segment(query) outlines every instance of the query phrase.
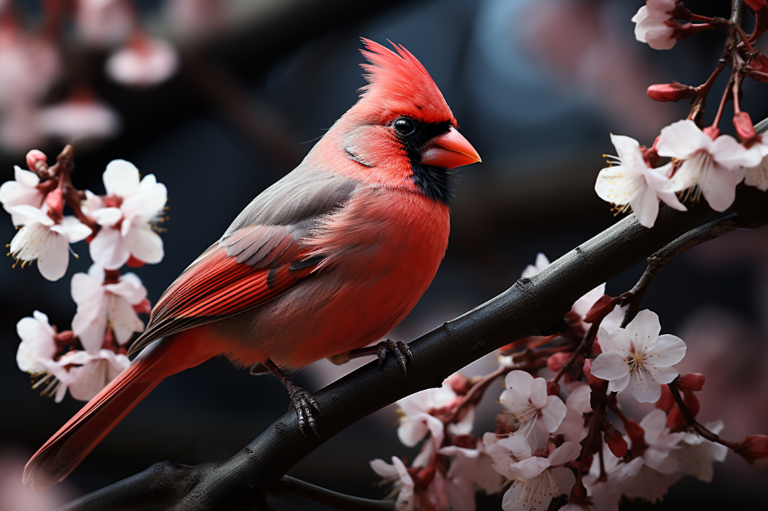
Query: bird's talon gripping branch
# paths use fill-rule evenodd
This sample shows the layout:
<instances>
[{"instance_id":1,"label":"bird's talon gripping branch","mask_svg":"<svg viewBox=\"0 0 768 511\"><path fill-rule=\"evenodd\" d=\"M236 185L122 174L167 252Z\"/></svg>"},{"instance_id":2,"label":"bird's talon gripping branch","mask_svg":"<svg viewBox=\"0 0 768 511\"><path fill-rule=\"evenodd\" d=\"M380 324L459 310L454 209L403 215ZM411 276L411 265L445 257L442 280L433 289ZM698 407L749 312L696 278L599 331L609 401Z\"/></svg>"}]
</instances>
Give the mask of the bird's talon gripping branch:
<instances>
[{"instance_id":1,"label":"bird's talon gripping branch","mask_svg":"<svg viewBox=\"0 0 768 511\"><path fill-rule=\"evenodd\" d=\"M406 359L406 355L412 364L414 360L413 355L408 345L402 341L392 341L388 339L378 343L375 347L377 351L377 355L379 360L379 367L381 368L385 359L386 359L388 352L392 352L403 371L405 376L407 376Z\"/></svg>"},{"instance_id":2,"label":"bird's talon gripping branch","mask_svg":"<svg viewBox=\"0 0 768 511\"><path fill-rule=\"evenodd\" d=\"M317 438L321 438L316 427L316 421L313 415L312 408L314 407L322 417L322 412L318 404L311 393L289 381L286 387L292 402L291 406L296 410L300 430L306 438L304 426L309 425Z\"/></svg>"}]
</instances>

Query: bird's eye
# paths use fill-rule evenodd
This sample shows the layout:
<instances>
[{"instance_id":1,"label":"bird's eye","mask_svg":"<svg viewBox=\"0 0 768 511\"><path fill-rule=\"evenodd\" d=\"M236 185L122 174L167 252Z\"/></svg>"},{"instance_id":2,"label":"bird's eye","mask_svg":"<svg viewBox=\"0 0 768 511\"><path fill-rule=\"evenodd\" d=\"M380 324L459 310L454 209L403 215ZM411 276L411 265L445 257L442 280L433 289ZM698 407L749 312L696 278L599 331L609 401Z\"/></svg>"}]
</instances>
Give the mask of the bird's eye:
<instances>
[{"instance_id":1,"label":"bird's eye","mask_svg":"<svg viewBox=\"0 0 768 511\"><path fill-rule=\"evenodd\" d=\"M408 136L414 133L416 129L416 122L412 119L408 117L398 117L394 122L394 128L398 135L402 137Z\"/></svg>"}]
</instances>

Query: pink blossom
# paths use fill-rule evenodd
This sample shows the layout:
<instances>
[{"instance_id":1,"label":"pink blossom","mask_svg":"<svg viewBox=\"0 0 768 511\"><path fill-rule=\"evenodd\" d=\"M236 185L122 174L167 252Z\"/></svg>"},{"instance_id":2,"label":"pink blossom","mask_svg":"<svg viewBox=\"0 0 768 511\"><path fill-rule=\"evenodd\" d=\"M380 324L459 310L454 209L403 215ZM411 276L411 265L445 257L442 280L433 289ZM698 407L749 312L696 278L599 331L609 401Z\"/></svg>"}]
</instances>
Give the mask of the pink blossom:
<instances>
[{"instance_id":1,"label":"pink blossom","mask_svg":"<svg viewBox=\"0 0 768 511\"><path fill-rule=\"evenodd\" d=\"M566 406L558 396L547 396L547 382L542 378L533 378L528 372L516 370L508 373L505 379L506 390L501 393L500 402L504 408L520 425L518 430L508 438L499 441L501 445L509 449L515 456L528 456L532 453L546 447L549 437L549 433L554 432L559 426L566 414Z\"/></svg>"},{"instance_id":2,"label":"pink blossom","mask_svg":"<svg viewBox=\"0 0 768 511\"><path fill-rule=\"evenodd\" d=\"M625 489L640 471L643 465L643 457L638 457L627 463L613 455L609 448L604 443L603 448L603 458L607 481L600 482L600 464L598 455L594 456L589 473L583 477L583 482L593 503L589 511L619 511L619 502Z\"/></svg>"},{"instance_id":3,"label":"pink blossom","mask_svg":"<svg viewBox=\"0 0 768 511\"><path fill-rule=\"evenodd\" d=\"M601 199L619 206L621 211L631 208L641 225L651 228L654 224L659 211L659 198L672 208L682 211L687 210L679 201L673 192L666 191L670 185L669 173L672 168L671 163L659 168L650 168L645 161L638 142L630 137L612 135L611 139L618 153L617 164L600 170L594 189Z\"/></svg>"},{"instance_id":4,"label":"pink blossom","mask_svg":"<svg viewBox=\"0 0 768 511\"><path fill-rule=\"evenodd\" d=\"M90 253L94 262L107 269L119 269L132 256L146 263L154 264L160 261L164 255L162 238L152 229L152 224L157 221L167 201L167 191L165 186L157 182L155 176L150 173L139 182L139 170L132 164L124 160L112 160L104 171L103 180L108 196L103 200L92 194L87 194L88 198L83 207L102 227L90 244Z\"/></svg>"},{"instance_id":5,"label":"pink blossom","mask_svg":"<svg viewBox=\"0 0 768 511\"><path fill-rule=\"evenodd\" d=\"M59 55L55 47L48 41L39 37L28 37L21 33L17 27L10 27L4 23L0 28L0 92L0 108L8 108L18 104L32 105L42 97L47 92L60 71Z\"/></svg>"},{"instance_id":6,"label":"pink blossom","mask_svg":"<svg viewBox=\"0 0 768 511\"><path fill-rule=\"evenodd\" d=\"M566 400L566 414L558 428L554 433L556 435L562 435L565 441L578 443L586 437L589 429L585 426L584 415L592 412L590 403L591 393L590 386L580 382L571 392Z\"/></svg>"},{"instance_id":7,"label":"pink blossom","mask_svg":"<svg viewBox=\"0 0 768 511\"><path fill-rule=\"evenodd\" d=\"M503 497L502 506L503 511L526 511L537 509L547 510L552 499L562 494L569 494L575 482L575 476L571 470L562 466L566 463L577 459L581 451L581 445L571 442L565 442L546 457L540 456L525 457L516 462L515 457L494 458L494 469L513 482Z\"/></svg>"},{"instance_id":8,"label":"pink blossom","mask_svg":"<svg viewBox=\"0 0 768 511\"><path fill-rule=\"evenodd\" d=\"M55 281L64 275L68 266L69 256L69 244L85 239L91 232L90 228L79 222L76 218L69 216L56 221L43 210L29 205L21 205L10 208L24 226L19 230L10 243L10 253L13 258L26 262L37 261L38 268L42 276L48 280Z\"/></svg>"},{"instance_id":9,"label":"pink blossom","mask_svg":"<svg viewBox=\"0 0 768 511\"><path fill-rule=\"evenodd\" d=\"M474 511L476 507L475 494L479 487L488 494L498 493L502 488L503 479L499 473L494 470L491 457L486 453L484 442L478 438L475 450L452 445L440 449L438 453L451 457L451 463L446 478L450 506L452 510Z\"/></svg>"},{"instance_id":10,"label":"pink blossom","mask_svg":"<svg viewBox=\"0 0 768 511\"><path fill-rule=\"evenodd\" d=\"M127 46L109 57L106 63L107 74L115 81L122 84L133 86L148 86L157 84L167 80L175 73L178 67L178 57L174 48L164 40L150 38L141 34L133 37Z\"/></svg>"},{"instance_id":11,"label":"pink blossom","mask_svg":"<svg viewBox=\"0 0 768 511\"><path fill-rule=\"evenodd\" d=\"M225 21L225 13L224 4L218 0L170 0L165 4L167 15L174 27L178 28L180 32L197 37L210 35L218 29L223 28Z\"/></svg>"},{"instance_id":12,"label":"pink blossom","mask_svg":"<svg viewBox=\"0 0 768 511\"><path fill-rule=\"evenodd\" d=\"M102 349L93 353L85 351L71 351L65 354L52 365L51 371L60 381L57 393L57 401L59 401L58 392L64 392L68 389L72 397L77 400L86 401L90 400L125 369L131 362L125 354L118 354L111 350Z\"/></svg>"},{"instance_id":13,"label":"pink blossom","mask_svg":"<svg viewBox=\"0 0 768 511\"><path fill-rule=\"evenodd\" d=\"M23 225L24 216L12 211L13 206L27 205L37 208L41 207L44 199L44 195L38 187L40 181L37 175L33 172L14 166L15 180L4 182L0 188L0 200L5 210L11 214L14 225Z\"/></svg>"},{"instance_id":14,"label":"pink blossom","mask_svg":"<svg viewBox=\"0 0 768 511\"><path fill-rule=\"evenodd\" d=\"M684 437L678 445L679 449L676 454L680 461L680 469L684 474L691 475L705 482L711 482L713 477L713 462L724 462L729 449L724 445L712 442L693 432L684 432ZM720 433L724 426L723 420L719 420L705 425L708 430L716 434Z\"/></svg>"},{"instance_id":15,"label":"pink blossom","mask_svg":"<svg viewBox=\"0 0 768 511\"><path fill-rule=\"evenodd\" d=\"M89 44L100 47L110 47L118 44L125 40L133 29L135 15L132 11L130 3L124 0L78 0L75 19L79 36Z\"/></svg>"},{"instance_id":16,"label":"pink blossom","mask_svg":"<svg viewBox=\"0 0 768 511\"><path fill-rule=\"evenodd\" d=\"M92 98L75 98L62 103L41 109L38 115L38 122L41 129L47 135L67 140L78 139L110 138L120 131L120 121L116 112L108 106Z\"/></svg>"},{"instance_id":17,"label":"pink blossom","mask_svg":"<svg viewBox=\"0 0 768 511\"><path fill-rule=\"evenodd\" d=\"M384 478L383 482L393 484L393 489L389 497L397 497L396 511L417 511L423 509L431 509L435 511L445 511L448 507L448 498L446 481L442 473L434 468L425 467L421 470L413 470L417 466L412 467L413 476L400 459L393 456L391 465L380 459L376 459L370 462L371 467L378 475Z\"/></svg>"},{"instance_id":18,"label":"pink blossom","mask_svg":"<svg viewBox=\"0 0 768 511\"><path fill-rule=\"evenodd\" d=\"M724 211L732 204L735 197L735 187L745 176L745 168L756 167L762 161L758 152L747 150L732 137L724 134L713 139L699 129L692 120L682 120L662 129L657 145L658 154L681 160L680 166L672 177L669 191L676 192L695 187L701 192L714 211Z\"/></svg>"},{"instance_id":19,"label":"pink blossom","mask_svg":"<svg viewBox=\"0 0 768 511\"><path fill-rule=\"evenodd\" d=\"M443 412L449 413L461 399L446 380L441 388L433 388L418 392L396 402L403 413L397 432L399 438L403 444L409 447L413 447L421 441L427 434L431 434L431 438L436 450L442 445L444 436L444 425L442 420L434 415ZM474 417L474 409L472 409L459 424L450 424L451 432L455 434L470 434Z\"/></svg>"},{"instance_id":20,"label":"pink blossom","mask_svg":"<svg viewBox=\"0 0 768 511\"><path fill-rule=\"evenodd\" d=\"M601 328L598 334L602 351L591 365L591 374L609 382L608 390L612 392L620 392L628 387L630 392L640 402L656 402L661 395L660 383L669 383L679 374L671 366L682 360L686 351L686 344L679 338L672 335L659 335L661 328L658 316L649 310L643 310L626 327L610 332Z\"/></svg>"},{"instance_id":21,"label":"pink blossom","mask_svg":"<svg viewBox=\"0 0 768 511\"><path fill-rule=\"evenodd\" d=\"M132 273L122 274L117 283L104 284L104 270L96 265L92 265L87 274L79 272L73 276L71 284L72 295L77 305L77 312L72 322L72 329L79 338L84 348L90 352L96 352L102 347L108 325L113 331L118 344L123 345L129 341L134 333L143 331L144 325L133 308L146 298L147 292L138 276Z\"/></svg>"},{"instance_id":22,"label":"pink blossom","mask_svg":"<svg viewBox=\"0 0 768 511\"><path fill-rule=\"evenodd\" d=\"M46 373L48 364L52 361L57 350L54 338L55 331L49 323L47 315L38 311L34 311L33 316L22 318L17 324L17 333L22 340L18 348L16 358L19 369L34 375Z\"/></svg>"},{"instance_id":23,"label":"pink blossom","mask_svg":"<svg viewBox=\"0 0 768 511\"><path fill-rule=\"evenodd\" d=\"M676 43L675 31L676 23L665 23L672 17L671 14L675 7L675 0L647 0L647 5L641 7L633 17L632 20L636 25L635 32L636 39L641 42L649 44L651 48L659 50L671 49Z\"/></svg>"}]
</instances>

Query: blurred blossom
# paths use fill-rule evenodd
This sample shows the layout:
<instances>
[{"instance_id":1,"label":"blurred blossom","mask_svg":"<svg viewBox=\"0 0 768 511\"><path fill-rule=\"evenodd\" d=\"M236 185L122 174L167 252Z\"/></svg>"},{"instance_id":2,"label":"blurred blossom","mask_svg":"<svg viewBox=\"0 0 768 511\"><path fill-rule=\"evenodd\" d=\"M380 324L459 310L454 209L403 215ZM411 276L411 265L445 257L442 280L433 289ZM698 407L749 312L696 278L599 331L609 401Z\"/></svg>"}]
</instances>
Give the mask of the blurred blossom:
<instances>
[{"instance_id":1,"label":"blurred blossom","mask_svg":"<svg viewBox=\"0 0 768 511\"><path fill-rule=\"evenodd\" d=\"M666 23L671 17L670 13L675 9L676 0L648 0L647 5L641 7L630 20L636 24L635 31L636 39L640 42L646 43L652 48L658 50L663 50L670 49L676 44L675 30L676 22Z\"/></svg>"},{"instance_id":2,"label":"blurred blossom","mask_svg":"<svg viewBox=\"0 0 768 511\"><path fill-rule=\"evenodd\" d=\"M72 321L72 329L79 338L84 348L90 352L98 351L102 347L108 325L114 332L114 336L119 345L123 345L129 341L134 333L143 331L144 325L133 308L146 298L147 292L138 276L132 273L121 274L117 282L105 283L105 271L97 265L92 265L87 274L79 273L73 275L71 283L72 296L77 305L77 312Z\"/></svg>"},{"instance_id":3,"label":"blurred blossom","mask_svg":"<svg viewBox=\"0 0 768 511\"><path fill-rule=\"evenodd\" d=\"M19 345L16 358L19 369L34 375L48 372L48 367L56 352L56 343L54 339L55 331L49 323L48 316L41 312L34 310L33 317L24 317L17 323L16 330L22 341Z\"/></svg>"},{"instance_id":4,"label":"blurred blossom","mask_svg":"<svg viewBox=\"0 0 768 511\"><path fill-rule=\"evenodd\" d=\"M0 24L0 109L21 103L26 104L31 104L40 99L48 90L59 73L60 65L59 58L56 48L46 40L39 37L26 36L20 33L16 27Z\"/></svg>"},{"instance_id":5,"label":"blurred blossom","mask_svg":"<svg viewBox=\"0 0 768 511\"><path fill-rule=\"evenodd\" d=\"M108 164L103 176L103 180L107 193L103 200L92 194L88 194L88 199L84 206L84 211L92 216L102 226L90 244L90 253L94 262L106 269L118 269L128 261L132 256L143 262L152 264L160 262L164 254L162 238L152 229L154 223L158 221L167 201L167 190L164 184L158 183L152 173L139 180L139 170L132 164L124 160L114 160Z\"/></svg>"},{"instance_id":6,"label":"blurred blossom","mask_svg":"<svg viewBox=\"0 0 768 511\"><path fill-rule=\"evenodd\" d=\"M768 158L763 158L760 164L754 167L748 168L746 172L745 184L749 186L754 186L763 191L768 191Z\"/></svg>"},{"instance_id":7,"label":"blurred blossom","mask_svg":"<svg viewBox=\"0 0 768 511\"><path fill-rule=\"evenodd\" d=\"M167 0L165 4L166 14L172 25L182 33L192 35L196 37L208 35L218 29L222 28L225 21L225 3L219 0Z\"/></svg>"},{"instance_id":8,"label":"blurred blossom","mask_svg":"<svg viewBox=\"0 0 768 511\"><path fill-rule=\"evenodd\" d=\"M38 185L40 181L37 175L33 172L14 166L14 173L15 179L4 183L0 187L0 201L6 211L11 214L13 224L18 226L24 223L24 216L13 212L12 207L20 205L27 205L37 208L41 208L44 198L44 194L39 190Z\"/></svg>"},{"instance_id":9,"label":"blurred blossom","mask_svg":"<svg viewBox=\"0 0 768 511\"><path fill-rule=\"evenodd\" d=\"M39 145L44 142L46 137L40 126L38 116L38 109L37 105L22 103L18 103L7 108L0 116L0 147L10 151L21 152L26 150L30 147Z\"/></svg>"},{"instance_id":10,"label":"blurred blossom","mask_svg":"<svg viewBox=\"0 0 768 511\"><path fill-rule=\"evenodd\" d=\"M134 27L135 15L130 1L124 0L78 0L75 19L79 36L87 43L99 47L112 47L120 44L127 39Z\"/></svg>"},{"instance_id":11,"label":"blurred blossom","mask_svg":"<svg viewBox=\"0 0 768 511\"><path fill-rule=\"evenodd\" d=\"M591 394L591 389L589 385L583 383L577 382L565 402L567 410L565 416L558 428L554 433L556 435L563 435L564 440L570 442L580 442L588 435L588 430L583 415L593 411L590 404Z\"/></svg>"},{"instance_id":12,"label":"blurred blossom","mask_svg":"<svg viewBox=\"0 0 768 511\"><path fill-rule=\"evenodd\" d=\"M119 132L121 123L117 113L110 107L94 98L87 95L80 95L57 105L46 107L40 110L38 117L40 129L47 135L57 137L69 141L74 141L80 139L98 139L112 137Z\"/></svg>"},{"instance_id":13,"label":"blurred blossom","mask_svg":"<svg viewBox=\"0 0 768 511\"><path fill-rule=\"evenodd\" d=\"M726 446L707 440L695 433L685 431L683 439L679 446L678 456L680 460L680 470L685 474L693 476L704 482L712 482L714 470L713 469L713 462L724 462L728 452L728 448ZM704 426L711 432L718 434L723 430L724 424L722 420L708 423Z\"/></svg>"},{"instance_id":14,"label":"blurred blossom","mask_svg":"<svg viewBox=\"0 0 768 511\"><path fill-rule=\"evenodd\" d=\"M167 42L163 40L150 38L143 34L139 34L132 37L126 47L110 56L106 63L107 74L116 82L132 86L148 86L160 83L171 77L176 71L178 67L178 57L175 49Z\"/></svg>"},{"instance_id":15,"label":"blurred blossom","mask_svg":"<svg viewBox=\"0 0 768 511\"><path fill-rule=\"evenodd\" d=\"M62 508L69 501L76 496L68 482L60 483L45 491L36 491L22 483L21 476L25 464L31 453L17 452L3 445L0 449L0 510L7 511L49 511Z\"/></svg>"}]
</instances>

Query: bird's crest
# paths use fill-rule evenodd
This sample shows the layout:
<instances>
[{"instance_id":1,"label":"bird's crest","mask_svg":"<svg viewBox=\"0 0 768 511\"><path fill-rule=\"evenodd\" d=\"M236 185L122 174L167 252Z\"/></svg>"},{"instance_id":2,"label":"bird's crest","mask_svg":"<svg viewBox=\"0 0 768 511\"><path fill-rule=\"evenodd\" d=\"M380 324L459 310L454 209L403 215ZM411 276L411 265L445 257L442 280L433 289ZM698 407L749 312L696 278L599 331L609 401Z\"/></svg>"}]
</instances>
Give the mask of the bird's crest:
<instances>
[{"instance_id":1,"label":"bird's crest","mask_svg":"<svg viewBox=\"0 0 768 511\"><path fill-rule=\"evenodd\" d=\"M394 116L407 113L414 118L428 122L442 122L450 120L452 124L456 125L455 119L442 94L425 68L412 54L401 45L396 45L390 41L396 52L368 39L361 38L366 49L360 51L369 63L360 64L366 72L365 77L368 82L362 89L362 100L369 98L375 101L382 110L392 112Z\"/></svg>"}]
</instances>

